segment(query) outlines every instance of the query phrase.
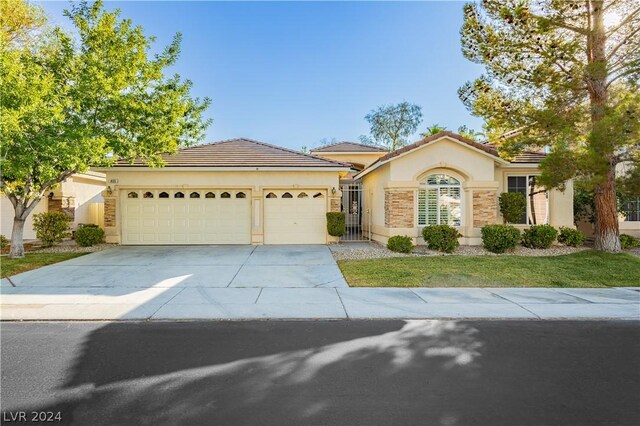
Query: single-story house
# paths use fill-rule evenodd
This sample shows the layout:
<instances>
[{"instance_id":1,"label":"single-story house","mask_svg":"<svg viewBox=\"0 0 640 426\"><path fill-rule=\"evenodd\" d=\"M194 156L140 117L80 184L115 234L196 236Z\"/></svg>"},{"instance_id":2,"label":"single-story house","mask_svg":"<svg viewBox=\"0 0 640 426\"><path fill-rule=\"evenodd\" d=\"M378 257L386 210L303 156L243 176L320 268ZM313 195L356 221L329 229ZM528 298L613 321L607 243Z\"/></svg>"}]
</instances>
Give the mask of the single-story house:
<instances>
[{"instance_id":1,"label":"single-story house","mask_svg":"<svg viewBox=\"0 0 640 426\"><path fill-rule=\"evenodd\" d=\"M547 223L556 226L573 226L572 182L568 182L565 191L543 191L535 182L544 153L524 153L509 161L500 157L495 147L471 141L451 132L442 132L393 152L388 152L380 147L344 142L313 150L311 155L244 138L199 145L180 150L176 155L164 155L164 168L149 168L139 161L129 162L122 161L110 169L101 169L106 175L107 188L103 194L105 205L104 224L108 242L127 244L323 244L337 241L326 231L326 212L345 211L353 220L347 221L349 226L357 225L361 230L360 236L382 242L394 235L408 235L421 244L421 229L428 225L445 223L457 227L462 235L461 244L481 244L480 228L486 224L503 222L497 205L500 192L515 191L528 195L527 211L518 227Z\"/></svg>"},{"instance_id":2,"label":"single-story house","mask_svg":"<svg viewBox=\"0 0 640 426\"><path fill-rule=\"evenodd\" d=\"M51 191L38 203L25 222L24 235L25 240L37 239L33 225L33 215L48 211L63 211L71 218L71 228L75 229L79 224L87 224L92 223L100 226L104 225L102 220L103 208L103 200L101 195L105 188L105 174L93 171L89 171L85 173L74 174ZM11 202L3 195L0 199L0 233L6 237L11 238L14 216L14 209Z\"/></svg>"},{"instance_id":3,"label":"single-story house","mask_svg":"<svg viewBox=\"0 0 640 426\"><path fill-rule=\"evenodd\" d=\"M132 244L325 244L336 240L326 233L326 211L339 211L341 198L339 180L350 171L349 165L248 139L240 138L181 149L176 155L164 155L165 166L161 168L149 168L139 161L131 163L122 161L109 169L103 169L107 176L107 188L103 194L105 202L105 231L107 242Z\"/></svg>"},{"instance_id":4,"label":"single-story house","mask_svg":"<svg viewBox=\"0 0 640 426\"><path fill-rule=\"evenodd\" d=\"M526 211L517 227L524 228L533 224L550 224L556 227L564 226L573 227L573 187L571 181L567 182L565 192L557 190L545 191L536 184L536 176L540 174L539 165L545 153L525 152L510 160L502 159L494 146L473 141L451 132L444 131L384 155L354 176L362 185L364 212L362 227L376 241L385 242L393 235L406 235L412 237L417 244L422 244L421 229L426 225L446 224L456 227L462 235L461 244L476 245L481 244L481 226L503 222L498 206L498 197L503 192L522 192L528 199Z\"/></svg>"}]
</instances>

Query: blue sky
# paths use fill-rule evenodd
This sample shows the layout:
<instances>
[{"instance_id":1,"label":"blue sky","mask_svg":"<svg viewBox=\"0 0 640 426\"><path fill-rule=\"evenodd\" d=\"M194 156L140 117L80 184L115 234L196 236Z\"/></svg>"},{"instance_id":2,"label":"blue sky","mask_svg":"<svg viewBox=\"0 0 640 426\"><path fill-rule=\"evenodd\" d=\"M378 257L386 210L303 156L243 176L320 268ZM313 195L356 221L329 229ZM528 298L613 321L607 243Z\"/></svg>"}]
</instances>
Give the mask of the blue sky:
<instances>
[{"instance_id":1,"label":"blue sky","mask_svg":"<svg viewBox=\"0 0 640 426\"><path fill-rule=\"evenodd\" d=\"M212 141L237 137L248 137L296 149L302 146L316 147L321 139L356 140L359 135L369 133L365 115L376 106L407 101L420 105L423 110L422 129L435 122L454 130L462 123L479 130L483 121L471 115L457 98L457 88L482 73L481 67L464 59L461 52L459 30L462 23L462 2L329 2L325 3L305 2L157 2L106 2L107 9L120 8L123 16L142 26L146 34L156 36L158 50L169 42L176 31L183 34L182 55L172 71L194 82L193 95L202 97L209 96L213 102L207 114L214 120L205 140ZM51 20L64 26L69 25L62 13L69 2L41 2Z\"/></svg>"}]
</instances>

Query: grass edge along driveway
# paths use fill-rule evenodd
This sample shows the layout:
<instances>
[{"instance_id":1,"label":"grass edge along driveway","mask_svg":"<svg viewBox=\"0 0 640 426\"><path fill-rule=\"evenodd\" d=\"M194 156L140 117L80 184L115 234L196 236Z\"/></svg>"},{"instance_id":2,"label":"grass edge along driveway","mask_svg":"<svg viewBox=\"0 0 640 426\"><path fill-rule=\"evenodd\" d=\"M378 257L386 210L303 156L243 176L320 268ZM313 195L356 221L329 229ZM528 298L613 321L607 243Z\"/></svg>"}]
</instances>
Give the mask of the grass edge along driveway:
<instances>
[{"instance_id":1,"label":"grass edge along driveway","mask_svg":"<svg viewBox=\"0 0 640 426\"><path fill-rule=\"evenodd\" d=\"M640 258L626 253L613 254L591 250L560 256L454 256L405 257L359 260L343 260L337 261L350 287L560 287L630 287L640 286Z\"/></svg>"},{"instance_id":2,"label":"grass edge along driveway","mask_svg":"<svg viewBox=\"0 0 640 426\"><path fill-rule=\"evenodd\" d=\"M63 253L26 253L24 258L12 259L7 256L2 256L0 262L1 278L9 277L17 274L42 267L74 258L87 254L88 253L67 252Z\"/></svg>"}]
</instances>

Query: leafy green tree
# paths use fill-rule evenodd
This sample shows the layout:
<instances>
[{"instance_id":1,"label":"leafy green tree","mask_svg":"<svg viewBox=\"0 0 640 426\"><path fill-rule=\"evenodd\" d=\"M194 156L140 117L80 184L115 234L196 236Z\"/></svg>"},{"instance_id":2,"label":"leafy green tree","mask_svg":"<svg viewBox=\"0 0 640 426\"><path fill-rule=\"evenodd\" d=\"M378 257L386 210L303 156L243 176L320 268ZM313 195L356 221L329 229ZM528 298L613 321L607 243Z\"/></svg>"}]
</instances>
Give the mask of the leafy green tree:
<instances>
[{"instance_id":1,"label":"leafy green tree","mask_svg":"<svg viewBox=\"0 0 640 426\"><path fill-rule=\"evenodd\" d=\"M387 147L391 151L406 145L408 141L408 137L415 133L422 120L422 115L421 108L417 105L411 104L407 102L403 102L396 105L382 106L372 111L364 117L369 122L371 138L366 137L359 137L363 143L373 143Z\"/></svg>"},{"instance_id":2,"label":"leafy green tree","mask_svg":"<svg viewBox=\"0 0 640 426\"><path fill-rule=\"evenodd\" d=\"M25 219L47 192L73 174L87 171L90 166L107 166L119 159L141 158L152 166L162 166L161 152L173 153L181 146L189 145L201 140L210 121L203 119L202 114L210 103L209 99L201 100L190 96L191 82L177 76L165 77L164 70L175 63L179 54L180 34L160 53L152 56L150 51L154 38L144 36L142 28L121 17L119 11L107 12L100 1L90 4L83 2L65 12L78 34L67 35L59 28L41 28L34 32L29 19L22 19L20 25L6 26L4 20L12 21L12 17L3 15L3 25L0 29L0 105L2 112L0 123L0 165L2 169L0 188L13 205L15 212L10 256L21 257L24 253L22 241ZM33 14L33 22L39 22L40 11L26 5L12 9Z\"/></svg>"},{"instance_id":3,"label":"leafy green tree","mask_svg":"<svg viewBox=\"0 0 640 426\"><path fill-rule=\"evenodd\" d=\"M459 95L471 111L485 119L490 139L499 141L501 154L510 156L526 148L540 148L549 145L550 153L543 162L540 183L546 187L564 189L566 181L577 176L585 180L594 192L595 216L595 247L603 251L620 252L616 199L615 165L623 161L634 161L637 165L640 134L640 91L637 86L640 75L640 6L636 0L598 0L576 1L544 0L485 0L480 4L467 4L464 8L465 18L461 33L464 57L485 66L486 74L460 88ZM496 138L507 133L511 135L507 138Z\"/></svg>"}]
</instances>

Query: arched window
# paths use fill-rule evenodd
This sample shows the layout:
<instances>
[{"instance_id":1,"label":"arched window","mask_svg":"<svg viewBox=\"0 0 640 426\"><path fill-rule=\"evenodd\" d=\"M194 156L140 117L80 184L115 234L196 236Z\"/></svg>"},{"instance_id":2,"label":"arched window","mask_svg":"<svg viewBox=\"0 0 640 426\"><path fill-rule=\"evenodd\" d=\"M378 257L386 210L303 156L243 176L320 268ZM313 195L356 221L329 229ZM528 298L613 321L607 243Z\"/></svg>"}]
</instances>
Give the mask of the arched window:
<instances>
[{"instance_id":1,"label":"arched window","mask_svg":"<svg viewBox=\"0 0 640 426\"><path fill-rule=\"evenodd\" d=\"M221 198L231 198L231 196L229 192L224 192L221 194Z\"/></svg>"},{"instance_id":2,"label":"arched window","mask_svg":"<svg viewBox=\"0 0 640 426\"><path fill-rule=\"evenodd\" d=\"M297 197L298 198L308 198L308 195L304 192L302 192L298 194Z\"/></svg>"},{"instance_id":3,"label":"arched window","mask_svg":"<svg viewBox=\"0 0 640 426\"><path fill-rule=\"evenodd\" d=\"M190 198L200 198L200 193L198 192L191 192L190 194Z\"/></svg>"},{"instance_id":4,"label":"arched window","mask_svg":"<svg viewBox=\"0 0 640 426\"><path fill-rule=\"evenodd\" d=\"M288 193L290 192L285 192L282 196L281 198L293 198L292 194Z\"/></svg>"},{"instance_id":5,"label":"arched window","mask_svg":"<svg viewBox=\"0 0 640 426\"><path fill-rule=\"evenodd\" d=\"M275 198L277 198L277 195L272 192L271 192L266 195L266 198L270 199Z\"/></svg>"},{"instance_id":6,"label":"arched window","mask_svg":"<svg viewBox=\"0 0 640 426\"><path fill-rule=\"evenodd\" d=\"M160 192L159 197L160 198L169 198L169 194L166 192Z\"/></svg>"},{"instance_id":7,"label":"arched window","mask_svg":"<svg viewBox=\"0 0 640 426\"><path fill-rule=\"evenodd\" d=\"M128 198L138 198L138 193L136 192L129 192L128 194Z\"/></svg>"},{"instance_id":8,"label":"arched window","mask_svg":"<svg viewBox=\"0 0 640 426\"><path fill-rule=\"evenodd\" d=\"M246 194L243 192L238 192L235 197L238 198L246 198Z\"/></svg>"},{"instance_id":9,"label":"arched window","mask_svg":"<svg viewBox=\"0 0 640 426\"><path fill-rule=\"evenodd\" d=\"M215 193L211 192L207 192L205 195L205 198L215 198Z\"/></svg>"},{"instance_id":10,"label":"arched window","mask_svg":"<svg viewBox=\"0 0 640 426\"><path fill-rule=\"evenodd\" d=\"M461 183L455 178L445 174L434 174L428 176L420 182L421 189L418 192L418 226L445 224L452 226L460 226L462 221L461 196Z\"/></svg>"},{"instance_id":11,"label":"arched window","mask_svg":"<svg viewBox=\"0 0 640 426\"><path fill-rule=\"evenodd\" d=\"M324 197L322 193L319 192L317 193L312 197L315 198L322 198Z\"/></svg>"},{"instance_id":12,"label":"arched window","mask_svg":"<svg viewBox=\"0 0 640 426\"><path fill-rule=\"evenodd\" d=\"M174 194L174 198L185 198L184 193L182 192L177 192Z\"/></svg>"},{"instance_id":13,"label":"arched window","mask_svg":"<svg viewBox=\"0 0 640 426\"><path fill-rule=\"evenodd\" d=\"M154 198L154 196L152 192L151 192L148 191L143 194L143 198Z\"/></svg>"}]
</instances>

